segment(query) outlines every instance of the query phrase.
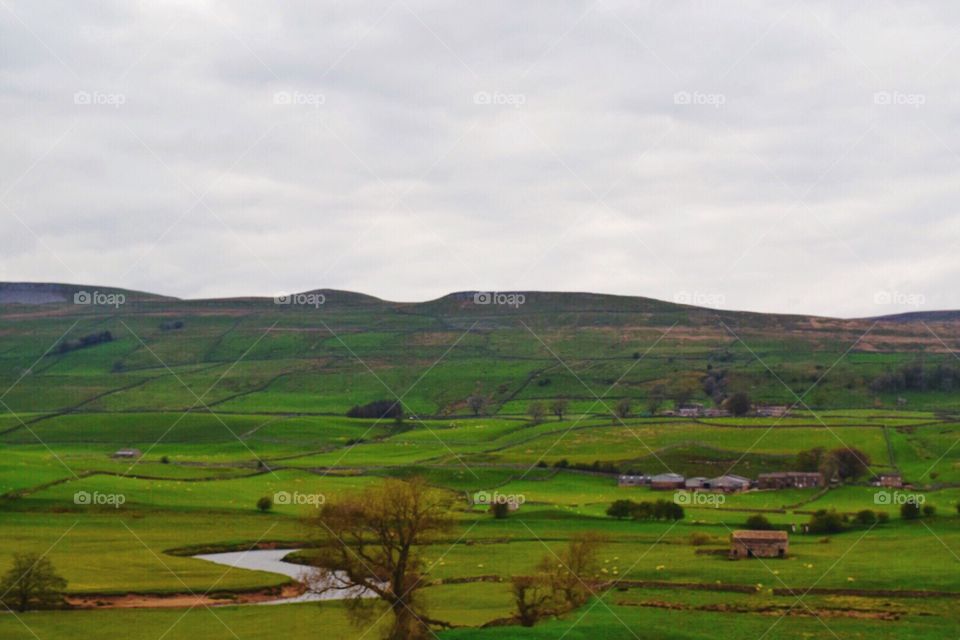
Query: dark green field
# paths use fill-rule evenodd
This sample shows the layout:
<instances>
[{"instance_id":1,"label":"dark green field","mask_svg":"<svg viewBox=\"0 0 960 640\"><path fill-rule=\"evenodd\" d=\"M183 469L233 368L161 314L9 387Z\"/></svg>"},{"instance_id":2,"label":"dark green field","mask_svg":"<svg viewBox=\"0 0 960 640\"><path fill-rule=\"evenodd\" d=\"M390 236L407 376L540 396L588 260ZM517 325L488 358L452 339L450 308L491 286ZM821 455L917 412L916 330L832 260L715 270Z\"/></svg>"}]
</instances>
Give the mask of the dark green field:
<instances>
[{"instance_id":1,"label":"dark green field","mask_svg":"<svg viewBox=\"0 0 960 640\"><path fill-rule=\"evenodd\" d=\"M194 552L237 549L260 543L298 549L306 540L302 517L311 507L278 504L267 514L255 510L257 498L282 492L342 496L389 477L421 476L457 498L457 531L425 551L433 577L450 582L425 589L432 613L460 627L438 633L439 638L944 638L960 633L960 515L960 378L953 384L960 325L954 313L853 320L714 311L644 299L585 294L529 293L520 307L475 304L473 294L456 294L426 303L393 303L346 292L324 291L323 305L276 304L270 299L183 301L129 291L119 307L73 304L74 293L95 287L0 285L0 524L0 574L15 551L45 552L68 581L69 596L105 602L97 609L0 615L0 638L80 637L91 628L102 638L218 638L378 637L349 624L342 603L230 607L231 597L288 583L282 575L224 567L188 557ZM848 446L867 454L872 473L899 472L937 511L934 517L904 522L895 505L877 505L868 476L821 493L810 488L729 495L722 506L693 506L677 524L611 519L604 512L613 499L667 497L644 488L617 488L617 471L713 476L791 470L800 451ZM605 532L604 570L612 583L583 608L532 628L481 626L513 611L506 578L533 570L540 558L579 531ZM730 562L723 555L730 532L759 510L777 525L802 525L821 507L852 515L865 508L889 512L890 522L827 536L794 534L786 560ZM754 403L793 406L789 417L684 417L670 415L681 401L714 406L715 397L746 392ZM155 605L157 595L215 593L224 606L120 608L116 597L134 593ZM479 489L525 496L522 508L501 521L470 505L467 497ZM355 405L400 399L405 410L402 422L345 416ZM565 416L530 420L528 406L561 398L570 402ZM124 496L122 506L76 504L77 493ZM129 461L111 457L120 448L138 448L143 456ZM63 301L31 304L40 290ZM632 401L628 416L613 414L622 399ZM105 333L112 339L83 345L82 338Z\"/></svg>"}]
</instances>

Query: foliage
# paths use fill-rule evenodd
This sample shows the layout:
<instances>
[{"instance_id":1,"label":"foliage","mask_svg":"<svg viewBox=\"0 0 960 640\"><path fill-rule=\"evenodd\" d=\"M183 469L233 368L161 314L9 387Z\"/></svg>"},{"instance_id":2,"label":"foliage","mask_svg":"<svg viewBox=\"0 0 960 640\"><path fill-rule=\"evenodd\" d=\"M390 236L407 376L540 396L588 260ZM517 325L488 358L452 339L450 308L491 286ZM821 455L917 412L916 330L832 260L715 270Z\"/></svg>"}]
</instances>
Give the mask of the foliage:
<instances>
[{"instance_id":1,"label":"foliage","mask_svg":"<svg viewBox=\"0 0 960 640\"><path fill-rule=\"evenodd\" d=\"M63 604L62 594L66 587L66 580L57 573L49 559L36 553L16 553L13 558L13 565L0 582L0 600L5 606L22 612L31 609L42 609L58 607Z\"/></svg>"}]
</instances>

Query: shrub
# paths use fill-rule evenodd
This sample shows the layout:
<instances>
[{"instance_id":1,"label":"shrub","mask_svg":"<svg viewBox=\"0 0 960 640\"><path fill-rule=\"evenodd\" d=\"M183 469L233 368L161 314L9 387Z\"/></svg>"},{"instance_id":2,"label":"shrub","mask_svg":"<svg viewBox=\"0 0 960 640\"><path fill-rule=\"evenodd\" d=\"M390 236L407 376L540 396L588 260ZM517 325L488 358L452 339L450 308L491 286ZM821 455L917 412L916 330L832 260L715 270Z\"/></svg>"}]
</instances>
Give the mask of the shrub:
<instances>
[{"instance_id":1,"label":"shrub","mask_svg":"<svg viewBox=\"0 0 960 640\"><path fill-rule=\"evenodd\" d=\"M854 522L860 525L872 526L878 522L878 516L873 510L865 509L858 512L854 518Z\"/></svg>"},{"instance_id":2,"label":"shrub","mask_svg":"<svg viewBox=\"0 0 960 640\"><path fill-rule=\"evenodd\" d=\"M497 501L492 505L491 510L495 519L505 519L509 514L509 504L506 502Z\"/></svg>"},{"instance_id":3,"label":"shrub","mask_svg":"<svg viewBox=\"0 0 960 640\"><path fill-rule=\"evenodd\" d=\"M745 525L747 529L758 530L772 530L773 526L765 516L761 514L755 514L747 518Z\"/></svg>"},{"instance_id":4,"label":"shrub","mask_svg":"<svg viewBox=\"0 0 960 640\"><path fill-rule=\"evenodd\" d=\"M843 529L843 517L834 510L820 510L812 515L808 525L810 533L840 533Z\"/></svg>"},{"instance_id":5,"label":"shrub","mask_svg":"<svg viewBox=\"0 0 960 640\"><path fill-rule=\"evenodd\" d=\"M262 496L264 497L259 498L256 504L258 510L262 512L266 512L270 510L273 505L273 501L271 497L267 496Z\"/></svg>"},{"instance_id":6,"label":"shrub","mask_svg":"<svg viewBox=\"0 0 960 640\"><path fill-rule=\"evenodd\" d=\"M912 520L919 519L921 515L921 511L920 508L916 502L909 501L901 505L900 512L901 518L905 520Z\"/></svg>"},{"instance_id":7,"label":"shrub","mask_svg":"<svg viewBox=\"0 0 960 640\"><path fill-rule=\"evenodd\" d=\"M924 505L922 510L924 517L932 517L936 514L936 510L935 506L931 505Z\"/></svg>"},{"instance_id":8,"label":"shrub","mask_svg":"<svg viewBox=\"0 0 960 640\"><path fill-rule=\"evenodd\" d=\"M888 523L890 518L889 514L881 511L876 513L877 519L877 524L883 524Z\"/></svg>"},{"instance_id":9,"label":"shrub","mask_svg":"<svg viewBox=\"0 0 960 640\"><path fill-rule=\"evenodd\" d=\"M701 532L693 532L688 537L688 543L692 546L701 546L706 545L712 543L714 539L711 535Z\"/></svg>"},{"instance_id":10,"label":"shrub","mask_svg":"<svg viewBox=\"0 0 960 640\"><path fill-rule=\"evenodd\" d=\"M620 499L615 501L607 508L606 513L608 516L619 519L624 519L632 516L637 505L634 501L626 499Z\"/></svg>"}]
</instances>

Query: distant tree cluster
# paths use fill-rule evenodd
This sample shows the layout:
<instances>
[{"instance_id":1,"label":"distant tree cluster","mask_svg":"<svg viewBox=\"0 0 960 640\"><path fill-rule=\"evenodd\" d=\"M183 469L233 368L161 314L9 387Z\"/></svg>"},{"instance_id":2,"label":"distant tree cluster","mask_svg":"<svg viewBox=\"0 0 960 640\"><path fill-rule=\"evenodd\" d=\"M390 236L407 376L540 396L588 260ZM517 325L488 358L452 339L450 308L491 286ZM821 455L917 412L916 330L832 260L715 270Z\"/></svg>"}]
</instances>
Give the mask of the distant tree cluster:
<instances>
[{"instance_id":1,"label":"distant tree cluster","mask_svg":"<svg viewBox=\"0 0 960 640\"><path fill-rule=\"evenodd\" d=\"M613 502L606 511L607 515L618 519L651 520L671 520L675 521L682 520L685 515L682 506L672 501L661 499L654 502L648 501L637 502L627 499L620 499Z\"/></svg>"},{"instance_id":2,"label":"distant tree cluster","mask_svg":"<svg viewBox=\"0 0 960 640\"><path fill-rule=\"evenodd\" d=\"M960 368L950 365L939 364L933 367L926 366L922 363L912 363L880 375L870 383L870 389L876 393L892 393L906 391L952 391L960 389Z\"/></svg>"},{"instance_id":3,"label":"distant tree cluster","mask_svg":"<svg viewBox=\"0 0 960 640\"><path fill-rule=\"evenodd\" d=\"M109 329L98 333L89 334L78 339L64 340L60 342L57 348L57 352L61 354L113 341L114 339Z\"/></svg>"},{"instance_id":4,"label":"distant tree cluster","mask_svg":"<svg viewBox=\"0 0 960 640\"><path fill-rule=\"evenodd\" d=\"M795 464L796 470L811 472L820 471L828 480L836 476L842 480L850 480L855 479L867 473L870 469L871 459L866 453L853 447L841 447L828 452L824 447L816 447L812 449L799 452L796 457Z\"/></svg>"},{"instance_id":5,"label":"distant tree cluster","mask_svg":"<svg viewBox=\"0 0 960 640\"><path fill-rule=\"evenodd\" d=\"M166 331L183 329L185 323L181 320L174 321L165 321L161 324L160 329Z\"/></svg>"},{"instance_id":6,"label":"distant tree cluster","mask_svg":"<svg viewBox=\"0 0 960 640\"><path fill-rule=\"evenodd\" d=\"M855 515L852 520L847 514L840 513L833 509L829 510L823 509L817 511L812 515L807 527L808 533L821 534L830 534L839 533L853 526L871 526L888 523L889 515L884 512L877 512L867 509L862 510Z\"/></svg>"},{"instance_id":7,"label":"distant tree cluster","mask_svg":"<svg viewBox=\"0 0 960 640\"><path fill-rule=\"evenodd\" d=\"M354 418L382 419L387 418L402 419L403 412L401 402L394 400L378 400L362 405L356 405L346 412L347 417Z\"/></svg>"}]
</instances>

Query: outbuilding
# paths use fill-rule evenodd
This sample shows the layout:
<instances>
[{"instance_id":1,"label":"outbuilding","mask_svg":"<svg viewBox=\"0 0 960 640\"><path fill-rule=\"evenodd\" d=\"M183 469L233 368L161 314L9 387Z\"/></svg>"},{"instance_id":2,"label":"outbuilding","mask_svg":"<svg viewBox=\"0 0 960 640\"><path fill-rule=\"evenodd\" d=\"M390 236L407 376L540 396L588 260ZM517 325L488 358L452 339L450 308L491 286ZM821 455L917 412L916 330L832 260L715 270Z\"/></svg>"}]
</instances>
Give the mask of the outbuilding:
<instances>
[{"instance_id":1,"label":"outbuilding","mask_svg":"<svg viewBox=\"0 0 960 640\"><path fill-rule=\"evenodd\" d=\"M784 531L750 530L736 530L731 535L731 546L729 554L729 559L758 558L786 558L788 551L788 534Z\"/></svg>"}]
</instances>

